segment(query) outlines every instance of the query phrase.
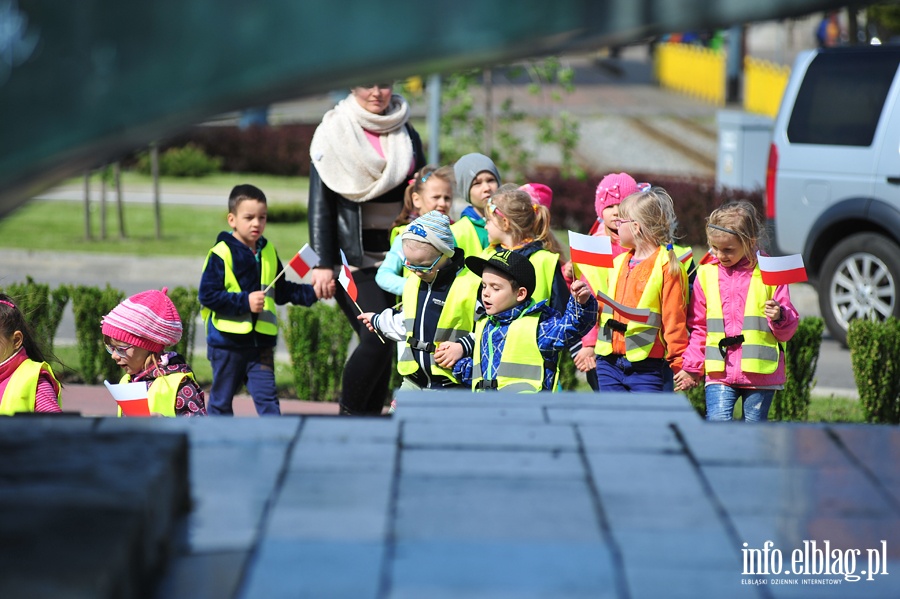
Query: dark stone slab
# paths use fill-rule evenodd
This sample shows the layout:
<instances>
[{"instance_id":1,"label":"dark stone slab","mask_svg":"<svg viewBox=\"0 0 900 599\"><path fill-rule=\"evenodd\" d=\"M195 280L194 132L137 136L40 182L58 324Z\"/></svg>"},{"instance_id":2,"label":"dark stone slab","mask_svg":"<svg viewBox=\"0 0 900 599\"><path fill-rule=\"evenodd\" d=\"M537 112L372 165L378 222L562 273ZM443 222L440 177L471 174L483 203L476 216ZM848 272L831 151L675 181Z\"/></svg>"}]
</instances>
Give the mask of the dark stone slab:
<instances>
[{"instance_id":1,"label":"dark stone slab","mask_svg":"<svg viewBox=\"0 0 900 599\"><path fill-rule=\"evenodd\" d=\"M47 570L42 578L48 590L44 596L63 596L61 589L88 587L97 580L98 594L85 596L130 597L142 593L171 550L177 518L189 508L187 439L184 435L140 433L106 434L83 430L83 423L73 419L73 432L60 425L23 430L18 419L0 419L0 481L0 527L9 533L0 535L0 553L7 557L21 554ZM3 592L4 585L30 584L27 568L6 570L15 557L0 560L0 597L30 596ZM95 541L107 548L116 548L115 556L105 549L88 556L85 549ZM24 551L14 540L23 531L29 531L29 543ZM67 529L67 520L77 520ZM41 517L21 515L33 512ZM73 569L68 563L82 564Z\"/></svg>"},{"instance_id":2,"label":"dark stone slab","mask_svg":"<svg viewBox=\"0 0 900 599\"><path fill-rule=\"evenodd\" d=\"M169 563L168 571L154 594L156 599L224 599L236 596L249 556L248 552L231 552L197 553L180 556Z\"/></svg>"}]
</instances>

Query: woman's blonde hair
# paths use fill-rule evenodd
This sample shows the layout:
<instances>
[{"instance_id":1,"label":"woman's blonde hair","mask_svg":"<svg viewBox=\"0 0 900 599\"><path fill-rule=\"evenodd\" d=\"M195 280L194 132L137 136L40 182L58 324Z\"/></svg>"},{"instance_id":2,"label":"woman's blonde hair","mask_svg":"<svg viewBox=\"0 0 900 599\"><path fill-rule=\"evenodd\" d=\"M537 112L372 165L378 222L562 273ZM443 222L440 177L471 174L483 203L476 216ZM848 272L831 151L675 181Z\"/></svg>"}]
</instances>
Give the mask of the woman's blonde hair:
<instances>
[{"instance_id":1,"label":"woman's blonde hair","mask_svg":"<svg viewBox=\"0 0 900 599\"><path fill-rule=\"evenodd\" d=\"M632 194L623 200L619 206L619 218L633 220L640 225L640 229L635 238L640 241L656 246L665 246L669 256L669 267L671 275L677 275L681 269L679 261L673 247L675 239L674 233L677 226L677 219L675 214L673 200L666 190L660 187L652 187L649 189Z\"/></svg>"},{"instance_id":2,"label":"woman's blonde hair","mask_svg":"<svg viewBox=\"0 0 900 599\"><path fill-rule=\"evenodd\" d=\"M531 238L542 243L546 250L562 255L562 248L552 233L550 225L550 211L544 206L533 203L530 195L513 184L503 184L491 197L488 203L494 205L506 219L510 227L513 238L518 242Z\"/></svg>"},{"instance_id":3,"label":"woman's blonde hair","mask_svg":"<svg viewBox=\"0 0 900 599\"><path fill-rule=\"evenodd\" d=\"M708 218L706 230L708 243L713 246L712 236L731 235L737 237L745 256L754 268L757 262L756 252L760 249L760 244L765 234L763 224L754 205L746 200L727 203L713 211Z\"/></svg>"},{"instance_id":4,"label":"woman's blonde hair","mask_svg":"<svg viewBox=\"0 0 900 599\"><path fill-rule=\"evenodd\" d=\"M421 195L425 184L429 178L434 177L444 181L450 185L451 189L455 189L455 175L452 167L448 166L440 166L429 164L417 171L409 181L404 193L404 201L401 211L393 223L391 228L408 225L416 218L422 215L417 215L417 210L413 202L412 195L414 193Z\"/></svg>"}]
</instances>

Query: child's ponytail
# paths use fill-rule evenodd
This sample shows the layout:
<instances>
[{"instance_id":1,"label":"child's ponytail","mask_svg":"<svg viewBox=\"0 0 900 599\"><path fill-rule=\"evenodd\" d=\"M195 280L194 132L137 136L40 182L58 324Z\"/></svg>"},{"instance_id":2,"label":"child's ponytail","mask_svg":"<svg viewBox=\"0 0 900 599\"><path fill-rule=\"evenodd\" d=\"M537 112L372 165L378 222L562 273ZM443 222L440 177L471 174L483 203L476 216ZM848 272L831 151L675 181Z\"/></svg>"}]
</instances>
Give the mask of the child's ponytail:
<instances>
[{"instance_id":1,"label":"child's ponytail","mask_svg":"<svg viewBox=\"0 0 900 599\"><path fill-rule=\"evenodd\" d=\"M531 205L535 216L533 228L533 236L535 240L542 242L545 249L561 256L563 255L562 248L560 244L553 234L551 226L551 216L548 208L542 205L536 203Z\"/></svg>"}]
</instances>

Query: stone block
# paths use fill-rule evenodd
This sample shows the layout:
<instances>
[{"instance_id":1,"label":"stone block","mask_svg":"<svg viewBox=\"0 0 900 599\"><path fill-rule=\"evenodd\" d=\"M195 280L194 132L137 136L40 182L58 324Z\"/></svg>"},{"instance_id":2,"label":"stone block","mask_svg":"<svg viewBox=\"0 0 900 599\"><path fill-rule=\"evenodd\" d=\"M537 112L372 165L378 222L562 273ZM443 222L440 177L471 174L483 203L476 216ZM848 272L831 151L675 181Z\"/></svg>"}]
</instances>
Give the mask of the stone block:
<instances>
[{"instance_id":1,"label":"stone block","mask_svg":"<svg viewBox=\"0 0 900 599\"><path fill-rule=\"evenodd\" d=\"M236 599L313 599L332 598L374 599L379 596L385 547L382 542L369 542L322 540L310 541L297 539L266 538L261 543L250 565L246 581Z\"/></svg>"},{"instance_id":2,"label":"stone block","mask_svg":"<svg viewBox=\"0 0 900 599\"><path fill-rule=\"evenodd\" d=\"M510 450L521 449L531 451L574 451L577 446L574 431L571 426L564 425L500 423L449 422L438 423L413 421L404 424L403 435L403 447L438 447L448 449L467 449L474 448Z\"/></svg>"},{"instance_id":3,"label":"stone block","mask_svg":"<svg viewBox=\"0 0 900 599\"><path fill-rule=\"evenodd\" d=\"M399 541L396 546L392 569L389 597L394 599L445 598L487 599L556 597L597 599L617 597L615 568L608 548L601 542L587 543L552 541L531 542L502 539L478 542L438 538L425 540Z\"/></svg>"},{"instance_id":4,"label":"stone block","mask_svg":"<svg viewBox=\"0 0 900 599\"><path fill-rule=\"evenodd\" d=\"M419 448L403 450L400 469L404 476L431 477L491 478L539 478L544 479L571 478L584 480L585 472L580 455L572 451L508 451L479 449L453 450Z\"/></svg>"}]
</instances>

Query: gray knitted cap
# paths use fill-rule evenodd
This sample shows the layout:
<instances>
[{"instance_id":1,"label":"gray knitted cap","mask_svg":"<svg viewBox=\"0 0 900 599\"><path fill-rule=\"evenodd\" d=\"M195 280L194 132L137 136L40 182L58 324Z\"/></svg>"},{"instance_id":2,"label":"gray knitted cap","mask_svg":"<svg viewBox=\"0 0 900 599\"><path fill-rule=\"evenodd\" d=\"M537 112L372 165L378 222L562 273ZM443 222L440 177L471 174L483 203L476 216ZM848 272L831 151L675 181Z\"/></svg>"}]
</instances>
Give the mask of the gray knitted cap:
<instances>
[{"instance_id":1,"label":"gray knitted cap","mask_svg":"<svg viewBox=\"0 0 900 599\"><path fill-rule=\"evenodd\" d=\"M498 185L502 183L499 172L496 166L490 158L480 153L471 153L461 157L454 165L454 172L457 183L457 195L468 203L470 202L470 196L469 192L473 181L478 174L485 171L492 173L497 180Z\"/></svg>"}]
</instances>

